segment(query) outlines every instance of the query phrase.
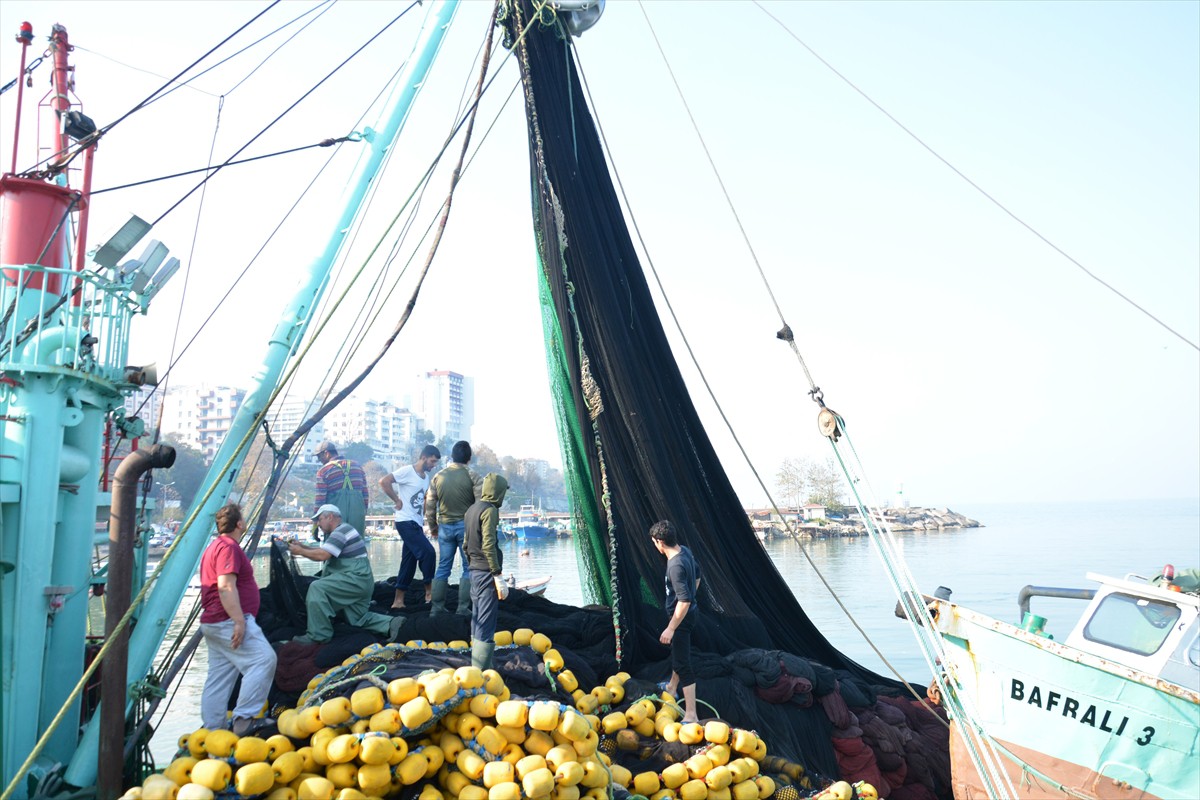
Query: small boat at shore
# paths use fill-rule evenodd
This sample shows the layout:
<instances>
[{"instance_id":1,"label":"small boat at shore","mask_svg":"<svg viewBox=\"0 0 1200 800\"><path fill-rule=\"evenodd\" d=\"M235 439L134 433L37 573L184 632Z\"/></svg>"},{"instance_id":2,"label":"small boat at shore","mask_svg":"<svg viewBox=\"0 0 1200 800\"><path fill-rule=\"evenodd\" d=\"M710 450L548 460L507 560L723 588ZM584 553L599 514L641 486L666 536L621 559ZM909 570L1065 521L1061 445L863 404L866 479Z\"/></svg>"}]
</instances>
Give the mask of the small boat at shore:
<instances>
[{"instance_id":1,"label":"small boat at shore","mask_svg":"<svg viewBox=\"0 0 1200 800\"><path fill-rule=\"evenodd\" d=\"M508 582L512 588L519 589L533 595L544 595L544 594L553 576L546 576L518 581L511 575Z\"/></svg>"},{"instance_id":2,"label":"small boat at shore","mask_svg":"<svg viewBox=\"0 0 1200 800\"><path fill-rule=\"evenodd\" d=\"M971 611L939 596L931 599L929 609L947 656L941 665L953 690L973 708L978 727L968 725L972 718L952 720L951 755L955 798L986 796L1086 798L1192 798L1200 787L1200 771L1196 759L1198 704L1200 700L1200 584L1191 573L1179 578L1170 564L1154 580L1135 575L1115 578L1089 573L1087 578L1100 584L1096 590L1027 586L1021 593L1022 626L1016 626ZM1063 643L1044 633L1045 619L1027 610L1034 596L1089 599L1091 604ZM995 754L990 775L982 775L973 762L971 751Z\"/></svg>"}]
</instances>

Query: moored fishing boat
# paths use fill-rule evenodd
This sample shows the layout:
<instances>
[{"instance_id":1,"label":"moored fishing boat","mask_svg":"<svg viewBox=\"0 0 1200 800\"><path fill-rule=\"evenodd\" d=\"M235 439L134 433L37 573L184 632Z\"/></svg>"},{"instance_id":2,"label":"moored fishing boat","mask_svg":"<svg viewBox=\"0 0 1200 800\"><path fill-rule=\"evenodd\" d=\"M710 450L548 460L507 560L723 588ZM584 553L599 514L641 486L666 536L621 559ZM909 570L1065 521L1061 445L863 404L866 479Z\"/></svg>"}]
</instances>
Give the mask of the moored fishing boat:
<instances>
[{"instance_id":1,"label":"moored fishing boat","mask_svg":"<svg viewBox=\"0 0 1200 800\"><path fill-rule=\"evenodd\" d=\"M557 531L546 524L538 508L531 504L522 504L519 509L517 518L512 526L512 536L520 541L556 538L558 535Z\"/></svg>"},{"instance_id":2,"label":"moored fishing boat","mask_svg":"<svg viewBox=\"0 0 1200 800\"><path fill-rule=\"evenodd\" d=\"M1120 579L1088 574L1100 587L1093 591L1027 587L1022 607L1028 609L1028 596L1092 597L1089 606L1064 642L1056 642L1042 631L1046 620L1026 610L1022 627L995 620L940 598L931 598L932 616L948 657L942 664L952 691L969 695L977 713L974 725L955 719L951 747L956 798L985 795L989 785L971 760L968 745L994 748L1013 788L1021 798L1192 798L1200 787L1200 766L1196 758L1200 710L1200 586L1194 579L1175 583L1173 568L1153 582L1132 575Z\"/></svg>"}]
</instances>

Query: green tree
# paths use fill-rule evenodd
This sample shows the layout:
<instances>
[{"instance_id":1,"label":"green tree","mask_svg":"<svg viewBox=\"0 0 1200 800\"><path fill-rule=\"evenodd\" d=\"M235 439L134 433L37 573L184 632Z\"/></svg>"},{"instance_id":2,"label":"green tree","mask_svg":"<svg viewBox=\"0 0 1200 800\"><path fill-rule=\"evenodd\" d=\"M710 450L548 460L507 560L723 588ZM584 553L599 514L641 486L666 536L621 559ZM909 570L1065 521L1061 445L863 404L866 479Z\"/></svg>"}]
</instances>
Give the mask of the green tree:
<instances>
[{"instance_id":1,"label":"green tree","mask_svg":"<svg viewBox=\"0 0 1200 800\"><path fill-rule=\"evenodd\" d=\"M548 510L559 511L569 511L569 504L563 472L553 468L547 471L546 477L542 480L540 491L545 506Z\"/></svg>"},{"instance_id":2,"label":"green tree","mask_svg":"<svg viewBox=\"0 0 1200 800\"><path fill-rule=\"evenodd\" d=\"M370 445L364 442L352 442L347 444L343 447L339 448L339 456L350 460L362 465L373 459L374 455L374 450Z\"/></svg>"},{"instance_id":3,"label":"green tree","mask_svg":"<svg viewBox=\"0 0 1200 800\"><path fill-rule=\"evenodd\" d=\"M843 477L832 458L827 458L823 463L811 462L807 465L806 474L809 489L808 496L808 502L821 504L827 508L836 508L843 505Z\"/></svg>"},{"instance_id":4,"label":"green tree","mask_svg":"<svg viewBox=\"0 0 1200 800\"><path fill-rule=\"evenodd\" d=\"M791 508L797 508L805 497L809 485L808 481L809 465L804 458L788 458L783 461L776 476L776 487L785 505Z\"/></svg>"},{"instance_id":5,"label":"green tree","mask_svg":"<svg viewBox=\"0 0 1200 800\"><path fill-rule=\"evenodd\" d=\"M436 444L437 438L433 431L426 429L416 433L414 437L414 443L418 446L423 446L429 444ZM447 452L442 455L447 455Z\"/></svg>"},{"instance_id":6,"label":"green tree","mask_svg":"<svg viewBox=\"0 0 1200 800\"><path fill-rule=\"evenodd\" d=\"M370 492L371 502L369 510L373 514L389 513L394 509L391 501L379 486L379 481L392 471L386 466L376 460L371 460L362 465L365 473L368 486Z\"/></svg>"},{"instance_id":7,"label":"green tree","mask_svg":"<svg viewBox=\"0 0 1200 800\"><path fill-rule=\"evenodd\" d=\"M183 442L173 435L167 435L162 438L162 442L173 447L176 453L175 463L169 470L155 470L155 481L161 485L174 482L172 488L179 496L181 510L186 514L207 474L208 470L203 453L197 449Z\"/></svg>"},{"instance_id":8,"label":"green tree","mask_svg":"<svg viewBox=\"0 0 1200 800\"><path fill-rule=\"evenodd\" d=\"M485 475L490 472L504 473L502 464L494 451L487 445L482 443L473 447L473 456L472 465L475 471L480 475Z\"/></svg>"}]
</instances>

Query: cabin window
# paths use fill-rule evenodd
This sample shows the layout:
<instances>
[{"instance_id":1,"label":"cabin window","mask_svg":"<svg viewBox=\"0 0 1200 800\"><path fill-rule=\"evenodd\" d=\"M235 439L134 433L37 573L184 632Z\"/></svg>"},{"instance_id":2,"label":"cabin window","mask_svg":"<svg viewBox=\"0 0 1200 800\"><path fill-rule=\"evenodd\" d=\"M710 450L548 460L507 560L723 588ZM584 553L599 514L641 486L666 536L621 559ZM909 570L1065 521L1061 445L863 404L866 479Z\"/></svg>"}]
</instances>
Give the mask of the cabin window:
<instances>
[{"instance_id":1,"label":"cabin window","mask_svg":"<svg viewBox=\"0 0 1200 800\"><path fill-rule=\"evenodd\" d=\"M1151 655L1158 651L1180 617L1180 610L1175 604L1114 592L1103 599L1084 629L1084 636L1089 640L1141 655Z\"/></svg>"}]
</instances>

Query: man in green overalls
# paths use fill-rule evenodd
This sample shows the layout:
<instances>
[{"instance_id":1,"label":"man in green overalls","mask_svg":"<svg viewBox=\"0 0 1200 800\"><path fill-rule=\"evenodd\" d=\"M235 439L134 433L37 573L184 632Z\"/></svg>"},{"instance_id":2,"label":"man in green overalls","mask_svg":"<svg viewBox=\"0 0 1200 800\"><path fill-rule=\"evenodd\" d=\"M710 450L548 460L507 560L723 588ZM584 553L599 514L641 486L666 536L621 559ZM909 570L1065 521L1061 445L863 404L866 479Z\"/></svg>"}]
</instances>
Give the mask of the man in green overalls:
<instances>
[{"instance_id":1,"label":"man in green overalls","mask_svg":"<svg viewBox=\"0 0 1200 800\"><path fill-rule=\"evenodd\" d=\"M324 563L320 578L309 586L306 598L307 624L306 634L291 641L303 644L327 643L333 636L332 618L340 611L344 611L348 624L394 639L405 617L394 617L369 611L375 583L365 543L359 532L342 520L341 512L335 505L325 504L319 507L313 519L326 537L319 547L308 547L296 541L289 542L289 553Z\"/></svg>"},{"instance_id":2,"label":"man in green overalls","mask_svg":"<svg viewBox=\"0 0 1200 800\"><path fill-rule=\"evenodd\" d=\"M355 461L338 457L337 447L331 441L323 441L317 447L315 455L322 465L316 476L315 504L319 507L325 504L336 505L341 511L343 520L361 534L366 534L366 511L369 504L369 495L365 472Z\"/></svg>"}]
</instances>

